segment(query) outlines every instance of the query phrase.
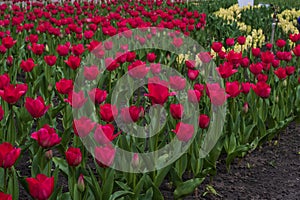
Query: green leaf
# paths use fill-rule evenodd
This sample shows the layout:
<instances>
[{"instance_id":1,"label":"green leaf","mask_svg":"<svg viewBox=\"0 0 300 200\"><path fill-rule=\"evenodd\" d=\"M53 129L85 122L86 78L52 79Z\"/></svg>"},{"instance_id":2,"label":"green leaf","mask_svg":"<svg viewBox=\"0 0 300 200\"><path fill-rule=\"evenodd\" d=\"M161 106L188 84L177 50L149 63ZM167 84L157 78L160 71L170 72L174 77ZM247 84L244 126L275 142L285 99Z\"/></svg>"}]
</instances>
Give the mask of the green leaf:
<instances>
[{"instance_id":1,"label":"green leaf","mask_svg":"<svg viewBox=\"0 0 300 200\"><path fill-rule=\"evenodd\" d=\"M69 174L68 164L67 163L65 159L57 157L53 157L52 160L59 169L68 176Z\"/></svg>"},{"instance_id":2,"label":"green leaf","mask_svg":"<svg viewBox=\"0 0 300 200\"><path fill-rule=\"evenodd\" d=\"M158 187L159 187L165 178L165 177L168 173L169 172L172 165L170 165L158 171L156 176L154 180L154 185Z\"/></svg>"},{"instance_id":3,"label":"green leaf","mask_svg":"<svg viewBox=\"0 0 300 200\"><path fill-rule=\"evenodd\" d=\"M103 199L109 199L112 193L114 184L114 178L115 170L111 169L112 168L107 168L105 171L105 180L103 180L103 196L102 194Z\"/></svg>"},{"instance_id":4,"label":"green leaf","mask_svg":"<svg viewBox=\"0 0 300 200\"><path fill-rule=\"evenodd\" d=\"M177 199L184 196L188 195L194 192L195 189L203 182L205 178L194 178L196 179L187 180L189 181L184 182L178 186L177 187L174 192L174 198Z\"/></svg>"},{"instance_id":5,"label":"green leaf","mask_svg":"<svg viewBox=\"0 0 300 200\"><path fill-rule=\"evenodd\" d=\"M11 168L12 176L9 177L8 186L8 193L11 194L12 194L13 200L18 200L19 198L19 187L17 175L15 170L14 167Z\"/></svg>"},{"instance_id":6,"label":"green leaf","mask_svg":"<svg viewBox=\"0 0 300 200\"><path fill-rule=\"evenodd\" d=\"M133 192L127 191L118 191L114 193L110 196L109 200L114 200L118 199L123 196L130 194L135 194Z\"/></svg>"}]
</instances>

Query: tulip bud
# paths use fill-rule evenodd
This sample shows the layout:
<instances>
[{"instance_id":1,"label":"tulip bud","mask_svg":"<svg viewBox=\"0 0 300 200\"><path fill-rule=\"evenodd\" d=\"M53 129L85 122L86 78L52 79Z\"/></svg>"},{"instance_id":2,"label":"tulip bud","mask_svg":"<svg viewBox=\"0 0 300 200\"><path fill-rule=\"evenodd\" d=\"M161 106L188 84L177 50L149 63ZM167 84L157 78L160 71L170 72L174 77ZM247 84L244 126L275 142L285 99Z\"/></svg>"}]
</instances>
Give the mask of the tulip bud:
<instances>
[{"instance_id":1,"label":"tulip bud","mask_svg":"<svg viewBox=\"0 0 300 200\"><path fill-rule=\"evenodd\" d=\"M275 102L278 103L279 101L279 97L277 95L275 98Z\"/></svg>"},{"instance_id":2,"label":"tulip bud","mask_svg":"<svg viewBox=\"0 0 300 200\"><path fill-rule=\"evenodd\" d=\"M247 102L245 102L243 108L244 113L247 113L249 109L249 106Z\"/></svg>"},{"instance_id":3,"label":"tulip bud","mask_svg":"<svg viewBox=\"0 0 300 200\"><path fill-rule=\"evenodd\" d=\"M53 155L53 154L52 150L49 150L45 152L45 157L50 160L52 159Z\"/></svg>"},{"instance_id":4,"label":"tulip bud","mask_svg":"<svg viewBox=\"0 0 300 200\"><path fill-rule=\"evenodd\" d=\"M52 84L49 84L47 89L49 90L47 91L52 91L53 87Z\"/></svg>"},{"instance_id":5,"label":"tulip bud","mask_svg":"<svg viewBox=\"0 0 300 200\"><path fill-rule=\"evenodd\" d=\"M78 182L77 183L78 189L80 192L84 192L85 188L84 178L83 174L80 174L79 179L78 177Z\"/></svg>"},{"instance_id":6,"label":"tulip bud","mask_svg":"<svg viewBox=\"0 0 300 200\"><path fill-rule=\"evenodd\" d=\"M46 43L45 48L46 52L49 52L49 48L47 44Z\"/></svg>"},{"instance_id":7,"label":"tulip bud","mask_svg":"<svg viewBox=\"0 0 300 200\"><path fill-rule=\"evenodd\" d=\"M286 87L287 86L287 82L286 78L283 82L283 86Z\"/></svg>"},{"instance_id":8,"label":"tulip bud","mask_svg":"<svg viewBox=\"0 0 300 200\"><path fill-rule=\"evenodd\" d=\"M133 168L138 168L139 164L139 156L136 152L133 156L131 163Z\"/></svg>"}]
</instances>

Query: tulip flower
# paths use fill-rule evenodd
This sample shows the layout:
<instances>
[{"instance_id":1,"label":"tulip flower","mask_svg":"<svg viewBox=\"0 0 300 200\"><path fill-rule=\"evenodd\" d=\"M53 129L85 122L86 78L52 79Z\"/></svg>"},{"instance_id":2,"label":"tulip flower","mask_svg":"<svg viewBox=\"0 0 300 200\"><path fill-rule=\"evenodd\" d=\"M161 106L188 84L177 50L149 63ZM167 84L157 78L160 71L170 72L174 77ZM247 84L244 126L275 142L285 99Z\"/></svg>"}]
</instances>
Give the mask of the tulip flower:
<instances>
[{"instance_id":1,"label":"tulip flower","mask_svg":"<svg viewBox=\"0 0 300 200\"><path fill-rule=\"evenodd\" d=\"M115 157L116 150L110 145L106 145L108 146L100 147L95 147L94 153L95 155L96 162L97 162L99 166L104 167L108 167L112 165L114 161Z\"/></svg>"},{"instance_id":2,"label":"tulip flower","mask_svg":"<svg viewBox=\"0 0 300 200\"><path fill-rule=\"evenodd\" d=\"M158 63L151 63L150 65L150 69L153 75L154 74L159 74L161 71L161 65Z\"/></svg>"},{"instance_id":3,"label":"tulip flower","mask_svg":"<svg viewBox=\"0 0 300 200\"><path fill-rule=\"evenodd\" d=\"M136 61L132 63L132 64L128 66L128 73L131 77L140 79L145 77L149 71L151 69L147 67L145 62L143 62L139 60Z\"/></svg>"},{"instance_id":4,"label":"tulip flower","mask_svg":"<svg viewBox=\"0 0 300 200\"><path fill-rule=\"evenodd\" d=\"M47 55L49 56L44 56L44 59L47 64L47 65L51 66L55 65L57 58L56 56L52 55Z\"/></svg>"},{"instance_id":5,"label":"tulip flower","mask_svg":"<svg viewBox=\"0 0 300 200\"><path fill-rule=\"evenodd\" d=\"M30 113L33 118L39 118L43 116L47 111L49 109L50 105L46 106L44 100L41 96L38 96L37 99L29 98L31 97L26 97L25 103L25 107L29 113Z\"/></svg>"},{"instance_id":6,"label":"tulip flower","mask_svg":"<svg viewBox=\"0 0 300 200\"><path fill-rule=\"evenodd\" d=\"M3 90L0 90L0 95L7 103L11 104L15 104L19 99L22 96L27 92L27 88L28 89L26 84L19 84L13 85L11 84L4 87Z\"/></svg>"},{"instance_id":7,"label":"tulip flower","mask_svg":"<svg viewBox=\"0 0 300 200\"><path fill-rule=\"evenodd\" d=\"M186 86L186 79L180 76L170 76L169 79L169 83L171 88L175 90L179 90L177 91L183 90Z\"/></svg>"},{"instance_id":8,"label":"tulip flower","mask_svg":"<svg viewBox=\"0 0 300 200\"><path fill-rule=\"evenodd\" d=\"M226 41L226 45L229 46L229 47L234 46L235 40L234 42L234 38L227 38Z\"/></svg>"},{"instance_id":9,"label":"tulip flower","mask_svg":"<svg viewBox=\"0 0 300 200\"><path fill-rule=\"evenodd\" d=\"M22 149L13 147L10 143L6 142L0 144L0 167L3 168L9 168L13 166L18 158L19 158L21 151L21 150Z\"/></svg>"},{"instance_id":10,"label":"tulip flower","mask_svg":"<svg viewBox=\"0 0 300 200\"><path fill-rule=\"evenodd\" d=\"M56 50L59 55L62 56L67 56L69 53L69 47L66 45L58 45Z\"/></svg>"},{"instance_id":11,"label":"tulip flower","mask_svg":"<svg viewBox=\"0 0 300 200\"><path fill-rule=\"evenodd\" d=\"M198 77L199 73L199 71L198 70L188 69L188 78L193 81L194 80Z\"/></svg>"},{"instance_id":12,"label":"tulip flower","mask_svg":"<svg viewBox=\"0 0 300 200\"><path fill-rule=\"evenodd\" d=\"M20 64L20 66L24 71L25 72L31 72L36 65L35 64L33 59L31 58L30 58L26 60L22 60Z\"/></svg>"},{"instance_id":13,"label":"tulip flower","mask_svg":"<svg viewBox=\"0 0 300 200\"><path fill-rule=\"evenodd\" d=\"M36 55L42 55L44 51L45 47L44 44L41 44L33 43L31 48L32 52Z\"/></svg>"},{"instance_id":14,"label":"tulip flower","mask_svg":"<svg viewBox=\"0 0 300 200\"><path fill-rule=\"evenodd\" d=\"M147 60L150 62L154 62L156 58L156 57L155 53L148 53L147 56Z\"/></svg>"},{"instance_id":15,"label":"tulip flower","mask_svg":"<svg viewBox=\"0 0 300 200\"><path fill-rule=\"evenodd\" d=\"M199 117L198 121L199 125L200 128L205 129L209 126L210 120L210 119L207 115L203 114L202 113Z\"/></svg>"},{"instance_id":16,"label":"tulip flower","mask_svg":"<svg viewBox=\"0 0 300 200\"><path fill-rule=\"evenodd\" d=\"M0 199L3 200L12 200L12 195L3 193L4 192L0 192Z\"/></svg>"},{"instance_id":17,"label":"tulip flower","mask_svg":"<svg viewBox=\"0 0 300 200\"><path fill-rule=\"evenodd\" d=\"M211 47L213 50L214 51L217 53L220 52L223 46L221 42L213 42Z\"/></svg>"},{"instance_id":18,"label":"tulip flower","mask_svg":"<svg viewBox=\"0 0 300 200\"><path fill-rule=\"evenodd\" d=\"M175 130L172 130L176 135L178 139L179 140L183 142L187 142L193 137L194 133L194 126L190 124L186 124L182 122L179 122L176 126Z\"/></svg>"},{"instance_id":19,"label":"tulip flower","mask_svg":"<svg viewBox=\"0 0 300 200\"><path fill-rule=\"evenodd\" d=\"M76 56L75 56L71 55L65 62L71 69L76 70L79 66L80 68L81 58Z\"/></svg>"},{"instance_id":20,"label":"tulip flower","mask_svg":"<svg viewBox=\"0 0 300 200\"><path fill-rule=\"evenodd\" d=\"M88 92L90 93L88 93L91 100L96 104L100 104L105 101L107 96L107 92L106 90L102 90L98 88L94 88L90 91Z\"/></svg>"},{"instance_id":21,"label":"tulip flower","mask_svg":"<svg viewBox=\"0 0 300 200\"><path fill-rule=\"evenodd\" d=\"M202 93L197 90L188 90L188 101L192 103L198 103L200 101L202 94Z\"/></svg>"},{"instance_id":22,"label":"tulip flower","mask_svg":"<svg viewBox=\"0 0 300 200\"><path fill-rule=\"evenodd\" d=\"M144 116L144 109L143 107L131 106L129 107L125 107L121 109L121 117L123 122L128 123L136 122L140 119L139 118Z\"/></svg>"},{"instance_id":23,"label":"tulip flower","mask_svg":"<svg viewBox=\"0 0 300 200\"><path fill-rule=\"evenodd\" d=\"M108 124L104 125L98 125L94 133L94 138L96 142L102 145L107 144L114 140L121 132L114 134L114 126L111 124Z\"/></svg>"},{"instance_id":24,"label":"tulip flower","mask_svg":"<svg viewBox=\"0 0 300 200\"><path fill-rule=\"evenodd\" d=\"M26 178L26 182L27 182L29 188L29 192L31 196L35 199L40 200L47 200L52 195L54 188L54 177L48 177L43 174L39 174L35 177L37 178Z\"/></svg>"},{"instance_id":25,"label":"tulip flower","mask_svg":"<svg viewBox=\"0 0 300 200\"><path fill-rule=\"evenodd\" d=\"M84 68L84 72L83 74L86 79L91 81L96 79L98 75L100 72L97 66L94 65L94 66L87 67L86 65Z\"/></svg>"},{"instance_id":26,"label":"tulip flower","mask_svg":"<svg viewBox=\"0 0 300 200\"><path fill-rule=\"evenodd\" d=\"M226 100L225 91L225 89L221 88L219 84L217 83L213 83L211 84L207 84L206 87L206 92L210 99L212 104L216 106L220 106L224 104Z\"/></svg>"},{"instance_id":27,"label":"tulip flower","mask_svg":"<svg viewBox=\"0 0 300 200\"><path fill-rule=\"evenodd\" d=\"M31 138L37 141L40 146L44 148L50 148L60 143L61 141L61 139L55 131L53 127L52 129L48 124L46 124L39 130L31 134Z\"/></svg>"},{"instance_id":28,"label":"tulip flower","mask_svg":"<svg viewBox=\"0 0 300 200\"><path fill-rule=\"evenodd\" d=\"M73 122L73 126L74 134L80 137L86 137L94 128L96 124L96 122L91 122L93 121L89 118L84 116L79 119L74 119Z\"/></svg>"},{"instance_id":29,"label":"tulip flower","mask_svg":"<svg viewBox=\"0 0 300 200\"><path fill-rule=\"evenodd\" d=\"M9 78L8 74L2 74L4 75L0 75L0 90L3 90L5 86L8 86L10 82L10 78Z\"/></svg>"},{"instance_id":30,"label":"tulip flower","mask_svg":"<svg viewBox=\"0 0 300 200\"><path fill-rule=\"evenodd\" d=\"M267 83L263 82L259 82L255 85L252 85L252 88L255 93L262 98L267 98L269 97L271 92L271 88Z\"/></svg>"},{"instance_id":31,"label":"tulip flower","mask_svg":"<svg viewBox=\"0 0 300 200\"><path fill-rule=\"evenodd\" d=\"M80 174L77 182L77 185L80 192L84 192L85 188L85 185L84 178L83 174Z\"/></svg>"},{"instance_id":32,"label":"tulip flower","mask_svg":"<svg viewBox=\"0 0 300 200\"><path fill-rule=\"evenodd\" d=\"M226 82L226 90L225 88L226 93L230 96L229 97L233 98L238 96L241 92L240 85L238 81L233 81L235 82Z\"/></svg>"},{"instance_id":33,"label":"tulip flower","mask_svg":"<svg viewBox=\"0 0 300 200\"><path fill-rule=\"evenodd\" d=\"M237 38L237 42L241 45L244 45L246 41L246 37L244 36L240 36Z\"/></svg>"},{"instance_id":34,"label":"tulip flower","mask_svg":"<svg viewBox=\"0 0 300 200\"><path fill-rule=\"evenodd\" d=\"M216 69L219 73L222 78L228 78L238 71L239 70L237 70L233 68L233 64L229 62L224 62L226 63L222 64Z\"/></svg>"},{"instance_id":35,"label":"tulip flower","mask_svg":"<svg viewBox=\"0 0 300 200\"><path fill-rule=\"evenodd\" d=\"M87 99L86 97L85 99L84 93L85 92L81 91L77 93L76 92L72 92L68 94L68 98L63 100L68 103L74 108L78 109L80 108L86 103Z\"/></svg>"},{"instance_id":36,"label":"tulip flower","mask_svg":"<svg viewBox=\"0 0 300 200\"><path fill-rule=\"evenodd\" d=\"M286 41L282 39L278 39L276 42L276 46L280 48L282 48L286 45Z\"/></svg>"},{"instance_id":37,"label":"tulip flower","mask_svg":"<svg viewBox=\"0 0 300 200\"><path fill-rule=\"evenodd\" d=\"M18 40L12 40L14 39L10 36L9 36L2 38L2 45L6 48L8 49L13 47L14 45L17 41Z\"/></svg>"},{"instance_id":38,"label":"tulip flower","mask_svg":"<svg viewBox=\"0 0 300 200\"><path fill-rule=\"evenodd\" d=\"M118 114L118 110L116 106L115 105L107 104L102 104L104 105L100 105L100 116L103 121L108 122L112 122L114 119Z\"/></svg>"},{"instance_id":39,"label":"tulip flower","mask_svg":"<svg viewBox=\"0 0 300 200\"><path fill-rule=\"evenodd\" d=\"M73 80L69 79L62 78L61 80L56 83L56 87L57 91L61 94L68 94L72 92L73 88Z\"/></svg>"},{"instance_id":40,"label":"tulip flower","mask_svg":"<svg viewBox=\"0 0 300 200\"><path fill-rule=\"evenodd\" d=\"M158 104L162 105L166 102L168 98L171 94L169 92L168 83L165 81L164 81L157 77L153 77L148 79L148 89L149 93L144 95L147 96L151 99L153 105L154 104Z\"/></svg>"},{"instance_id":41,"label":"tulip flower","mask_svg":"<svg viewBox=\"0 0 300 200\"><path fill-rule=\"evenodd\" d=\"M261 52L260 49L261 48L252 48L252 55L256 57L259 57Z\"/></svg>"},{"instance_id":42,"label":"tulip flower","mask_svg":"<svg viewBox=\"0 0 300 200\"><path fill-rule=\"evenodd\" d=\"M75 56L79 56L84 53L85 50L83 44L79 44L77 45L73 45L71 50L72 52Z\"/></svg>"},{"instance_id":43,"label":"tulip flower","mask_svg":"<svg viewBox=\"0 0 300 200\"><path fill-rule=\"evenodd\" d=\"M78 166L81 163L82 159L82 154L80 148L69 147L65 154L66 158L66 160L69 166L74 167Z\"/></svg>"},{"instance_id":44,"label":"tulip flower","mask_svg":"<svg viewBox=\"0 0 300 200\"><path fill-rule=\"evenodd\" d=\"M170 112L173 118L176 119L181 119L183 115L184 111L184 108L182 104L170 104Z\"/></svg>"},{"instance_id":45,"label":"tulip flower","mask_svg":"<svg viewBox=\"0 0 300 200\"><path fill-rule=\"evenodd\" d=\"M281 67L278 67L280 68L276 68L278 69L274 71L274 74L280 79L285 79L287 76L286 69Z\"/></svg>"}]
</instances>

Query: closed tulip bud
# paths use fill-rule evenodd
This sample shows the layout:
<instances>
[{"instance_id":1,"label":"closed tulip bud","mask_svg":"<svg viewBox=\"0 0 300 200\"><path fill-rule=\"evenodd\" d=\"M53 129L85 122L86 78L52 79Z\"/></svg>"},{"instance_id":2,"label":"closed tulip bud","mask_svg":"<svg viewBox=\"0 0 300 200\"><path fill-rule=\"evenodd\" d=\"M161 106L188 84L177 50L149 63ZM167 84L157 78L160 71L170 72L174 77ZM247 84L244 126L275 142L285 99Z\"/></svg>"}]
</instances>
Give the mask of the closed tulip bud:
<instances>
[{"instance_id":1,"label":"closed tulip bud","mask_svg":"<svg viewBox=\"0 0 300 200\"><path fill-rule=\"evenodd\" d=\"M45 50L47 52L49 52L49 47L46 43Z\"/></svg>"},{"instance_id":2,"label":"closed tulip bud","mask_svg":"<svg viewBox=\"0 0 300 200\"><path fill-rule=\"evenodd\" d=\"M81 192L84 192L85 190L85 185L83 173L82 175L81 173L78 179L78 183L77 181L78 190Z\"/></svg>"},{"instance_id":3,"label":"closed tulip bud","mask_svg":"<svg viewBox=\"0 0 300 200\"><path fill-rule=\"evenodd\" d=\"M286 87L287 86L287 82L286 78L283 82L283 86Z\"/></svg>"},{"instance_id":4,"label":"closed tulip bud","mask_svg":"<svg viewBox=\"0 0 300 200\"><path fill-rule=\"evenodd\" d=\"M245 102L243 106L243 109L244 113L247 113L249 109L249 106L247 102Z\"/></svg>"},{"instance_id":5,"label":"closed tulip bud","mask_svg":"<svg viewBox=\"0 0 300 200\"><path fill-rule=\"evenodd\" d=\"M138 168L139 164L139 156L136 152L133 156L131 163L133 168Z\"/></svg>"},{"instance_id":6,"label":"closed tulip bud","mask_svg":"<svg viewBox=\"0 0 300 200\"><path fill-rule=\"evenodd\" d=\"M279 101L279 97L277 95L275 98L275 102L278 103Z\"/></svg>"},{"instance_id":7,"label":"closed tulip bud","mask_svg":"<svg viewBox=\"0 0 300 200\"><path fill-rule=\"evenodd\" d=\"M45 152L45 157L50 160L52 159L53 155L53 151L51 150L49 150Z\"/></svg>"}]
</instances>

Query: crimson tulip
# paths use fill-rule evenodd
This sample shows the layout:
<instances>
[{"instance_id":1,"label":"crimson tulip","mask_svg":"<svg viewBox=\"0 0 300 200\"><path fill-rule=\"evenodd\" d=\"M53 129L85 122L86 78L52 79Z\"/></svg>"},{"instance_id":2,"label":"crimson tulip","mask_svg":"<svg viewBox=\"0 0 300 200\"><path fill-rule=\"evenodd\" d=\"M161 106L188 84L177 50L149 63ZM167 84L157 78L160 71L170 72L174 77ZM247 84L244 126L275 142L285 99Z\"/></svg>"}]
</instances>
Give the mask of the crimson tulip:
<instances>
[{"instance_id":1,"label":"crimson tulip","mask_svg":"<svg viewBox=\"0 0 300 200\"><path fill-rule=\"evenodd\" d=\"M68 94L72 92L73 88L73 80L69 79L62 78L61 80L56 83L56 87L57 91L61 94Z\"/></svg>"},{"instance_id":2,"label":"crimson tulip","mask_svg":"<svg viewBox=\"0 0 300 200\"><path fill-rule=\"evenodd\" d=\"M86 103L87 99L86 97L85 99L84 92L82 91L80 91L77 93L73 91L74 92L72 92L68 94L68 98L63 100L68 103L74 108L78 109L80 108Z\"/></svg>"},{"instance_id":3,"label":"crimson tulip","mask_svg":"<svg viewBox=\"0 0 300 200\"><path fill-rule=\"evenodd\" d=\"M118 110L116 106L115 105L107 104L102 104L104 105L100 105L100 116L103 121L108 122L112 122L114 119L118 114Z\"/></svg>"},{"instance_id":4,"label":"crimson tulip","mask_svg":"<svg viewBox=\"0 0 300 200\"><path fill-rule=\"evenodd\" d=\"M214 51L217 53L220 52L223 46L224 45L220 42L213 42L211 47L213 50Z\"/></svg>"},{"instance_id":5,"label":"crimson tulip","mask_svg":"<svg viewBox=\"0 0 300 200\"><path fill-rule=\"evenodd\" d=\"M278 68L274 71L274 74L280 79L285 79L287 76L286 69L281 67L280 67Z\"/></svg>"},{"instance_id":6,"label":"crimson tulip","mask_svg":"<svg viewBox=\"0 0 300 200\"><path fill-rule=\"evenodd\" d=\"M35 132L31 134L31 138L37 141L40 146L44 148L50 148L60 143L61 141L61 139L55 131L54 128L52 128L47 124L42 127L42 128Z\"/></svg>"},{"instance_id":7,"label":"crimson tulip","mask_svg":"<svg viewBox=\"0 0 300 200\"><path fill-rule=\"evenodd\" d=\"M33 118L39 118L43 116L47 111L49 109L50 105L46 106L44 100L41 96L38 96L37 99L29 98L31 97L26 97L25 103L25 107L29 113L30 113Z\"/></svg>"},{"instance_id":8,"label":"crimson tulip","mask_svg":"<svg viewBox=\"0 0 300 200\"><path fill-rule=\"evenodd\" d=\"M144 78L147 74L149 72L150 68L147 67L145 62L143 62L139 60L136 61L132 63L132 64L128 66L128 73L131 77L136 78L140 78L138 79Z\"/></svg>"},{"instance_id":9,"label":"crimson tulip","mask_svg":"<svg viewBox=\"0 0 300 200\"><path fill-rule=\"evenodd\" d=\"M151 99L153 105L154 104L158 104L163 105L167 100L170 95L169 91L168 84L167 82L157 77L153 77L148 79L148 89L149 93L144 95L147 96Z\"/></svg>"},{"instance_id":10,"label":"crimson tulip","mask_svg":"<svg viewBox=\"0 0 300 200\"><path fill-rule=\"evenodd\" d=\"M114 126L111 124L108 124L104 125L98 125L94 133L94 138L96 142L102 145L107 144L114 140L121 132L114 134Z\"/></svg>"},{"instance_id":11,"label":"crimson tulip","mask_svg":"<svg viewBox=\"0 0 300 200\"><path fill-rule=\"evenodd\" d=\"M299 44L293 49L293 53L298 57L300 57L300 44Z\"/></svg>"},{"instance_id":12,"label":"crimson tulip","mask_svg":"<svg viewBox=\"0 0 300 200\"><path fill-rule=\"evenodd\" d=\"M153 75L154 74L159 74L161 71L161 67L160 63L151 63L150 65L150 69Z\"/></svg>"},{"instance_id":13,"label":"crimson tulip","mask_svg":"<svg viewBox=\"0 0 300 200\"><path fill-rule=\"evenodd\" d=\"M12 195L3 193L4 192L0 192L0 199L3 200L12 200Z\"/></svg>"},{"instance_id":14,"label":"crimson tulip","mask_svg":"<svg viewBox=\"0 0 300 200\"><path fill-rule=\"evenodd\" d=\"M85 116L83 116L79 119L75 119L74 118L72 127L73 125L74 134L80 137L86 137L94 128L96 124L96 122L91 122L93 121L89 118Z\"/></svg>"},{"instance_id":15,"label":"crimson tulip","mask_svg":"<svg viewBox=\"0 0 300 200\"><path fill-rule=\"evenodd\" d=\"M293 66L286 66L286 69L285 67L287 75L291 75L295 72L296 68Z\"/></svg>"},{"instance_id":16,"label":"crimson tulip","mask_svg":"<svg viewBox=\"0 0 300 200\"><path fill-rule=\"evenodd\" d=\"M89 67L85 66L84 68L84 72L83 74L86 79L92 81L90 80L95 80L100 72L97 66L94 65Z\"/></svg>"},{"instance_id":17,"label":"crimson tulip","mask_svg":"<svg viewBox=\"0 0 300 200\"><path fill-rule=\"evenodd\" d=\"M255 85L252 85L252 88L255 93L262 98L267 98L269 97L271 92L271 88L267 83L263 82L259 82Z\"/></svg>"},{"instance_id":18,"label":"crimson tulip","mask_svg":"<svg viewBox=\"0 0 300 200\"><path fill-rule=\"evenodd\" d=\"M7 103L11 104L15 104L19 99L22 96L26 93L28 88L26 84L18 84L14 85L10 84L10 85L5 86L3 90L0 90L0 95Z\"/></svg>"},{"instance_id":19,"label":"crimson tulip","mask_svg":"<svg viewBox=\"0 0 300 200\"><path fill-rule=\"evenodd\" d=\"M32 52L36 55L42 55L44 51L45 47L44 44L41 44L33 43L31 48Z\"/></svg>"},{"instance_id":20,"label":"crimson tulip","mask_svg":"<svg viewBox=\"0 0 300 200\"><path fill-rule=\"evenodd\" d=\"M170 104L170 112L173 118L176 119L181 119L183 115L184 111L184 108L182 104Z\"/></svg>"},{"instance_id":21,"label":"crimson tulip","mask_svg":"<svg viewBox=\"0 0 300 200\"><path fill-rule=\"evenodd\" d=\"M226 86L225 90L226 92L229 96L229 97L233 98L238 96L241 92L240 85L238 81L233 81L235 82L226 82Z\"/></svg>"},{"instance_id":22,"label":"crimson tulip","mask_svg":"<svg viewBox=\"0 0 300 200\"><path fill-rule=\"evenodd\" d=\"M261 52L260 49L261 48L252 48L252 55L256 57L259 57Z\"/></svg>"},{"instance_id":23,"label":"crimson tulip","mask_svg":"<svg viewBox=\"0 0 300 200\"><path fill-rule=\"evenodd\" d=\"M31 72L36 65L35 64L33 59L31 58L30 58L26 60L22 60L20 64L20 66L24 71L25 72Z\"/></svg>"},{"instance_id":24,"label":"crimson tulip","mask_svg":"<svg viewBox=\"0 0 300 200\"><path fill-rule=\"evenodd\" d=\"M71 69L76 70L79 66L80 68L81 58L76 56L70 55L72 56L69 56L68 60L65 61L65 62Z\"/></svg>"},{"instance_id":25,"label":"crimson tulip","mask_svg":"<svg viewBox=\"0 0 300 200\"><path fill-rule=\"evenodd\" d=\"M233 68L233 64L229 62L225 62L222 64L216 69L219 73L222 78L228 78L238 71L239 70L237 70Z\"/></svg>"},{"instance_id":26,"label":"crimson tulip","mask_svg":"<svg viewBox=\"0 0 300 200\"><path fill-rule=\"evenodd\" d=\"M4 143L0 144L0 167L3 168L9 168L13 166L18 158L19 158L21 151L21 149L20 148L16 148L11 145L11 144L7 142L2 142Z\"/></svg>"},{"instance_id":27,"label":"crimson tulip","mask_svg":"<svg viewBox=\"0 0 300 200\"><path fill-rule=\"evenodd\" d=\"M194 133L195 129L194 131L194 126L190 124L182 123L184 122L180 122L178 123L177 124L175 130L172 130L176 135L178 139L179 140L183 142L187 142L193 137Z\"/></svg>"},{"instance_id":28,"label":"crimson tulip","mask_svg":"<svg viewBox=\"0 0 300 200\"><path fill-rule=\"evenodd\" d=\"M26 178L26 182L27 182L29 188L29 192L31 196L35 199L40 200L47 200L52 195L54 188L54 177L47 177L47 176L43 174L39 174L35 177L37 178Z\"/></svg>"},{"instance_id":29,"label":"crimson tulip","mask_svg":"<svg viewBox=\"0 0 300 200\"><path fill-rule=\"evenodd\" d=\"M196 90L188 90L188 101L192 103L198 103L200 101L202 94L200 91Z\"/></svg>"},{"instance_id":30,"label":"crimson tulip","mask_svg":"<svg viewBox=\"0 0 300 200\"><path fill-rule=\"evenodd\" d=\"M47 64L47 65L51 66L55 65L57 58L56 56L52 55L47 55L49 56L44 56L44 59Z\"/></svg>"},{"instance_id":31,"label":"crimson tulip","mask_svg":"<svg viewBox=\"0 0 300 200\"><path fill-rule=\"evenodd\" d=\"M69 47L66 45L58 45L56 50L59 55L62 56L67 56L69 53Z\"/></svg>"},{"instance_id":32,"label":"crimson tulip","mask_svg":"<svg viewBox=\"0 0 300 200\"><path fill-rule=\"evenodd\" d=\"M90 91L88 92L90 93L88 93L91 100L96 104L100 104L105 101L107 96L107 92L106 90L102 90L98 88L94 88Z\"/></svg>"},{"instance_id":33,"label":"crimson tulip","mask_svg":"<svg viewBox=\"0 0 300 200\"><path fill-rule=\"evenodd\" d=\"M7 73L6 74L0 75L0 90L3 90L5 86L8 86L10 82L10 79Z\"/></svg>"},{"instance_id":34,"label":"crimson tulip","mask_svg":"<svg viewBox=\"0 0 300 200\"><path fill-rule=\"evenodd\" d=\"M112 165L114 161L115 157L116 151L111 145L107 145L103 147L95 147L94 153L95 155L96 162L97 162L99 166L103 167L107 167Z\"/></svg>"},{"instance_id":35,"label":"crimson tulip","mask_svg":"<svg viewBox=\"0 0 300 200\"><path fill-rule=\"evenodd\" d=\"M144 116L144 109L143 107L131 106L129 107L125 107L121 109L121 117L123 122L128 123L136 122L140 119L139 118Z\"/></svg>"},{"instance_id":36,"label":"crimson tulip","mask_svg":"<svg viewBox=\"0 0 300 200\"><path fill-rule=\"evenodd\" d=\"M186 79L180 76L170 76L169 79L169 83L171 88L175 90L179 90L177 91L183 90L186 86Z\"/></svg>"},{"instance_id":37,"label":"crimson tulip","mask_svg":"<svg viewBox=\"0 0 300 200\"><path fill-rule=\"evenodd\" d=\"M206 92L210 99L212 104L216 106L220 106L224 104L226 100L225 91L223 88L222 89L218 83L213 83L211 84L207 84L206 87Z\"/></svg>"},{"instance_id":38,"label":"crimson tulip","mask_svg":"<svg viewBox=\"0 0 300 200\"><path fill-rule=\"evenodd\" d=\"M199 117L198 122L200 128L205 129L208 127L210 122L210 118L206 115L205 114L201 114Z\"/></svg>"},{"instance_id":39,"label":"crimson tulip","mask_svg":"<svg viewBox=\"0 0 300 200\"><path fill-rule=\"evenodd\" d=\"M276 42L277 47L282 48L286 45L286 41L282 39L278 39Z\"/></svg>"},{"instance_id":40,"label":"crimson tulip","mask_svg":"<svg viewBox=\"0 0 300 200\"><path fill-rule=\"evenodd\" d=\"M150 62L154 62L156 58L156 54L154 53L148 53L147 56L147 60Z\"/></svg>"},{"instance_id":41,"label":"crimson tulip","mask_svg":"<svg viewBox=\"0 0 300 200\"><path fill-rule=\"evenodd\" d=\"M66 160L69 166L75 167L79 165L81 163L82 159L82 154L80 148L69 147L65 154L66 158Z\"/></svg>"},{"instance_id":42,"label":"crimson tulip","mask_svg":"<svg viewBox=\"0 0 300 200\"><path fill-rule=\"evenodd\" d=\"M12 40L14 39L10 36L9 36L2 38L2 45L6 48L8 49L13 47L14 45L17 41L16 40Z\"/></svg>"},{"instance_id":43,"label":"crimson tulip","mask_svg":"<svg viewBox=\"0 0 300 200\"><path fill-rule=\"evenodd\" d=\"M188 69L188 78L193 81L194 80L198 77L199 73L199 71L198 70Z\"/></svg>"},{"instance_id":44,"label":"crimson tulip","mask_svg":"<svg viewBox=\"0 0 300 200\"><path fill-rule=\"evenodd\" d=\"M244 36L240 36L237 38L237 42L241 45L244 45L246 41L246 37Z\"/></svg>"}]
</instances>

